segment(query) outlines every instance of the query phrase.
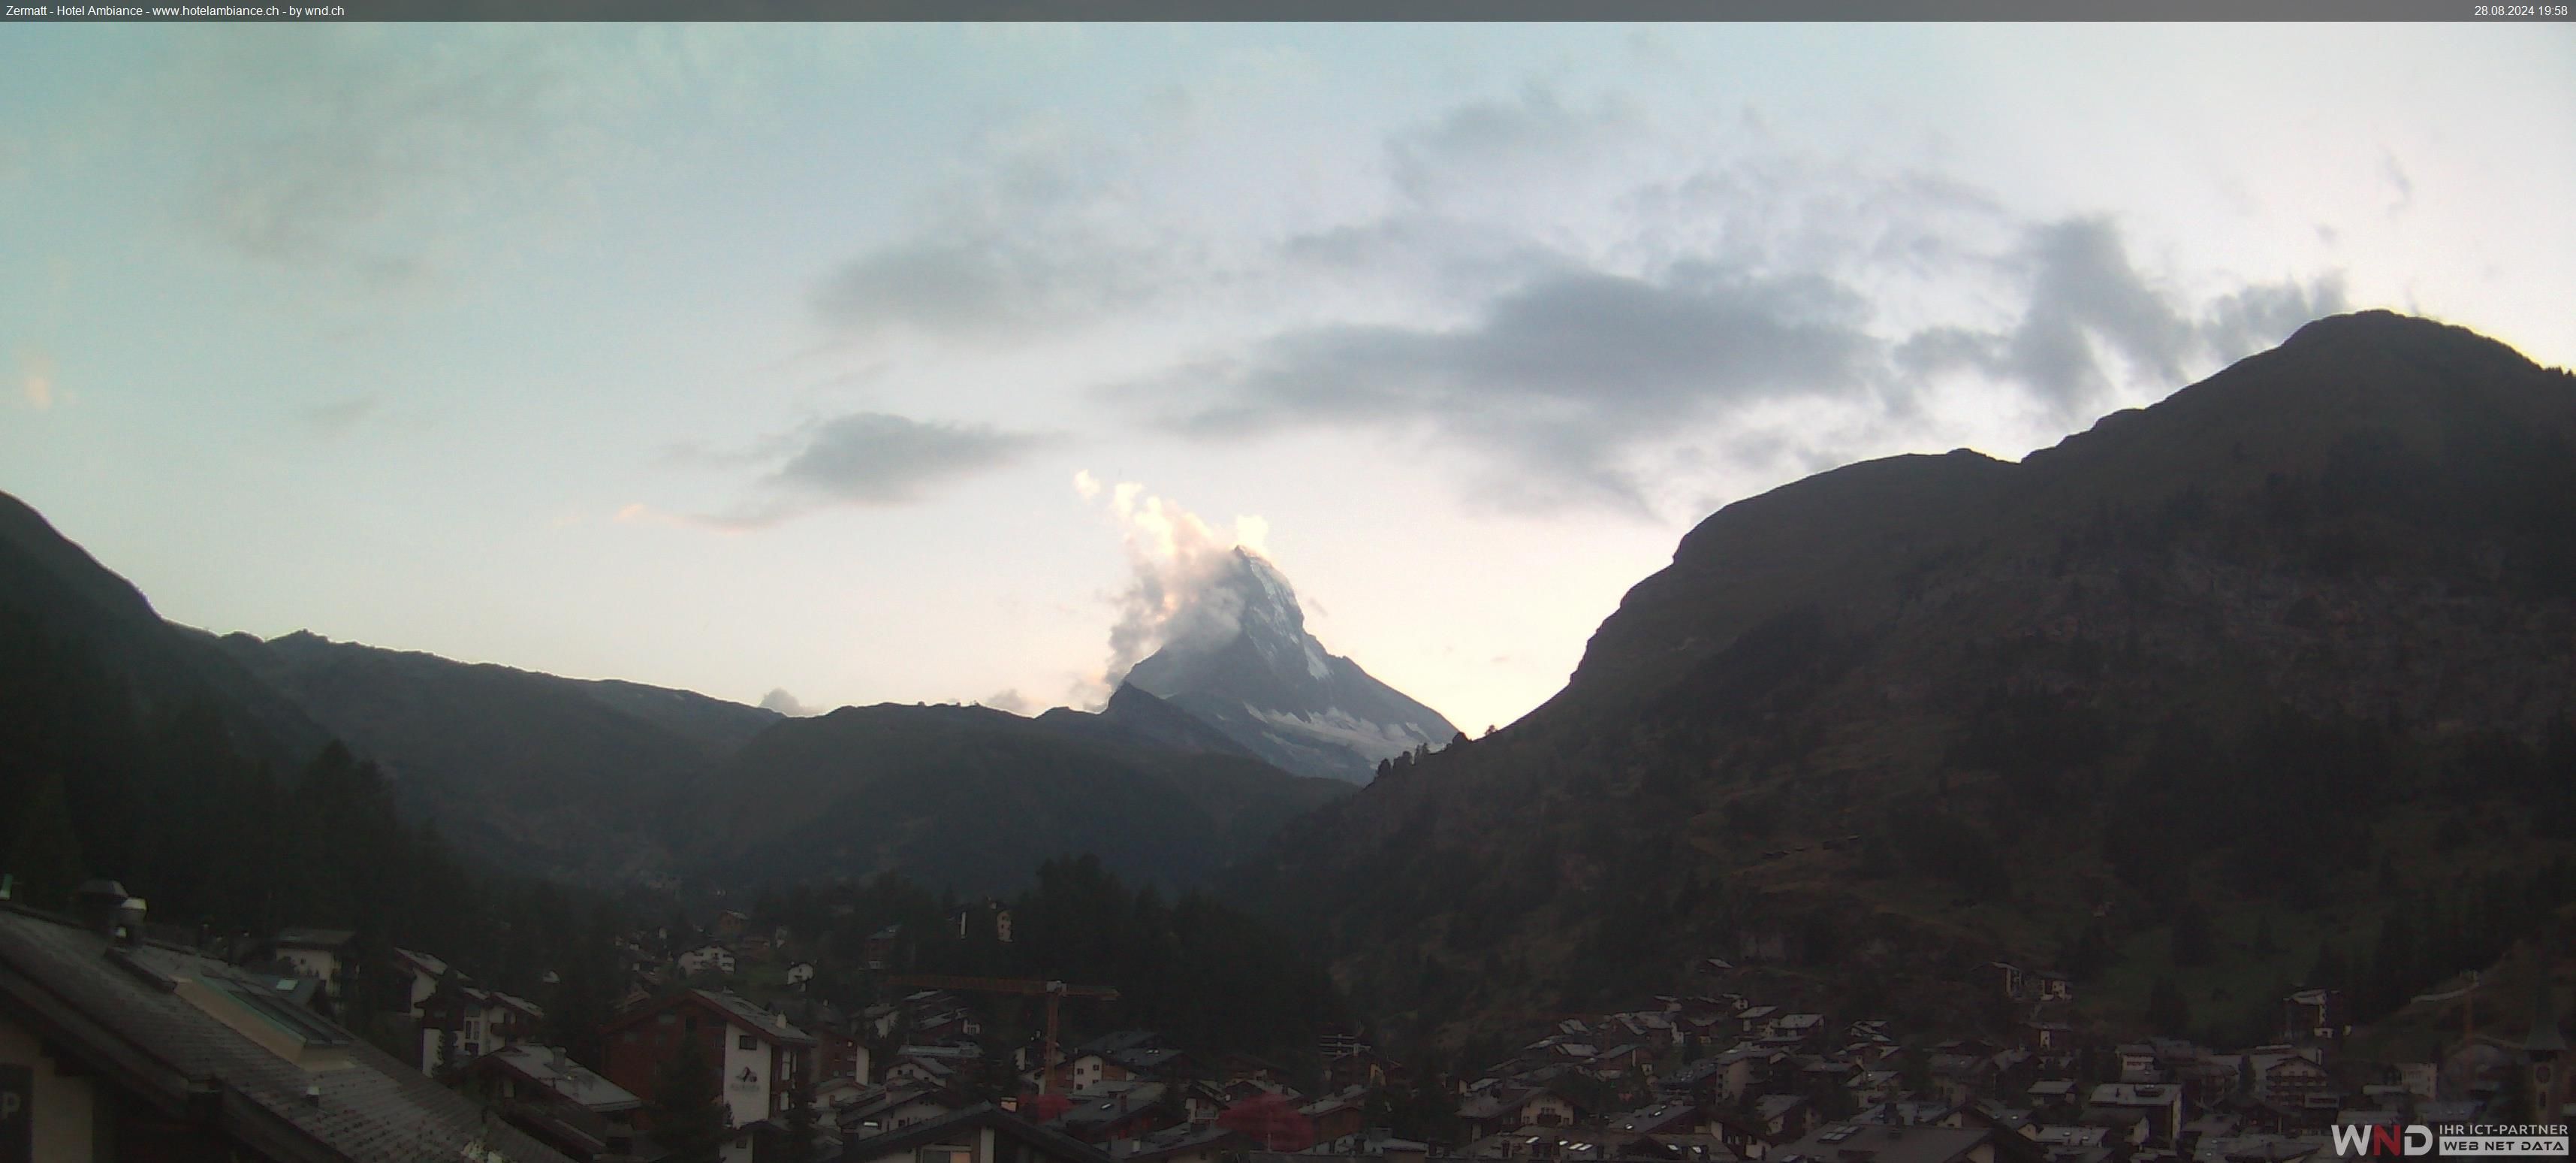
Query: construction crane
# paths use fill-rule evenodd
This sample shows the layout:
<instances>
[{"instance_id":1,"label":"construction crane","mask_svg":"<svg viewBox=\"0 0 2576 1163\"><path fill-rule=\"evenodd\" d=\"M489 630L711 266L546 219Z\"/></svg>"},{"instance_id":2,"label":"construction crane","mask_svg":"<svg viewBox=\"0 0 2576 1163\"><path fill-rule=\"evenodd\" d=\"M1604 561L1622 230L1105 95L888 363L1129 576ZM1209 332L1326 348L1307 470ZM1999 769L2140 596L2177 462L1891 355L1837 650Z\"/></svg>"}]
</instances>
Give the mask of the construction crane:
<instances>
[{"instance_id":1,"label":"construction crane","mask_svg":"<svg viewBox=\"0 0 2576 1163\"><path fill-rule=\"evenodd\" d=\"M1026 996L1043 996L1046 1000L1046 1022L1044 1048L1039 1074L1039 1094L1046 1094L1058 1053L1059 1006L1062 998L1071 997L1116 1000L1121 996L1115 988L1069 985L1063 981L915 974L890 976L885 979L887 985L905 988Z\"/></svg>"}]
</instances>

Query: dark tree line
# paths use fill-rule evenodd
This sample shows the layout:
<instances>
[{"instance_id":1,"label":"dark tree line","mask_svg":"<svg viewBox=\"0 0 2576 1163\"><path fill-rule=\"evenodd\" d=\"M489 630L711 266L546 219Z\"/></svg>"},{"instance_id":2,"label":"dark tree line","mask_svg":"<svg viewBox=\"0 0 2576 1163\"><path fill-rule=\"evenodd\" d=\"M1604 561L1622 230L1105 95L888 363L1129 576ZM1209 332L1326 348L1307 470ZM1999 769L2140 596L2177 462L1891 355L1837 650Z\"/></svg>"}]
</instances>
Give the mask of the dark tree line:
<instances>
[{"instance_id":1,"label":"dark tree line","mask_svg":"<svg viewBox=\"0 0 2576 1163\"><path fill-rule=\"evenodd\" d=\"M871 975L862 970L870 937L897 925L889 971L1045 979L1116 988L1122 996L1114 1002L1071 1002L1064 1007L1067 1025L1095 1032L1130 1026L1152 1028L1199 1053L1253 1052L1290 1065L1311 1062L1320 1028L1339 1015L1341 1003L1320 963L1269 926L1232 906L1195 892L1167 898L1158 888L1129 886L1089 854L1042 863L1032 885L1009 901L959 901L889 873L860 883L800 886L766 893L753 908L754 918L815 939L826 955L817 980L847 1003L870 1001ZM1034 1031L1042 1022L1036 1004L984 998L1017 1031ZM992 925L992 905L1009 908L1013 940L1001 942ZM968 920L962 936L954 919L962 908Z\"/></svg>"}]
</instances>

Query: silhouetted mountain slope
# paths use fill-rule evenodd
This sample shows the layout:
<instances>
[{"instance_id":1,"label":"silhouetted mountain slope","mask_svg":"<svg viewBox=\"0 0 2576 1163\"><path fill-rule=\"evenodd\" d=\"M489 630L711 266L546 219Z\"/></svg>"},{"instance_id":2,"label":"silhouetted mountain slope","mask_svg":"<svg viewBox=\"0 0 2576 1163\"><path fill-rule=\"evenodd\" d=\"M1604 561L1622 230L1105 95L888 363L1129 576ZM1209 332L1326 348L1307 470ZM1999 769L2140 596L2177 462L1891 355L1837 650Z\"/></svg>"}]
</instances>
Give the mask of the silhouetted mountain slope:
<instances>
[{"instance_id":1,"label":"silhouetted mountain slope","mask_svg":"<svg viewBox=\"0 0 2576 1163\"><path fill-rule=\"evenodd\" d=\"M1726 507L1683 538L1672 566L1639 583L1598 631L1565 692L1503 732L1432 756L1289 828L1250 888L1328 939L1361 995L1455 1037L1464 1015L1550 1009L1679 983L1696 957L1756 963L1776 990L1895 1013L2015 1018L1977 976L1990 957L2074 969L2088 1014L2135 1024L2154 978L2177 977L2201 1031L2260 1037L2286 982L2333 979L2372 1005L2455 960L2470 966L2566 898L2576 803L2576 380L2459 328L2379 312L2329 319L2150 408L2120 413L2015 465L1965 451L1854 464Z\"/></svg>"},{"instance_id":2,"label":"silhouetted mountain slope","mask_svg":"<svg viewBox=\"0 0 2576 1163\"><path fill-rule=\"evenodd\" d=\"M784 721L756 738L703 785L692 814L707 829L694 851L697 866L726 882L776 882L900 871L911 878L964 891L1005 891L1022 884L1044 858L1090 852L1124 878L1168 886L1198 883L1266 841L1284 821L1350 791L1336 781L1298 777L1238 755L1135 746L986 708L888 704Z\"/></svg>"},{"instance_id":3,"label":"silhouetted mountain slope","mask_svg":"<svg viewBox=\"0 0 2576 1163\"><path fill-rule=\"evenodd\" d=\"M687 692L628 683L575 680L488 664L467 664L424 653L392 651L300 632L268 641L234 634L223 641L236 658L386 770L403 801L433 820L462 848L508 868L606 883L671 872L667 819L685 791L778 714Z\"/></svg>"},{"instance_id":4,"label":"silhouetted mountain slope","mask_svg":"<svg viewBox=\"0 0 2576 1163\"><path fill-rule=\"evenodd\" d=\"M17 650L40 637L76 652L146 717L165 718L195 706L218 715L232 745L246 756L284 770L295 770L311 759L329 739L323 729L244 670L216 646L213 636L163 621L139 591L54 530L44 518L15 497L0 492L0 618L16 623L23 637Z\"/></svg>"},{"instance_id":5,"label":"silhouetted mountain slope","mask_svg":"<svg viewBox=\"0 0 2576 1163\"><path fill-rule=\"evenodd\" d=\"M1286 770L1365 784L1379 761L1419 748L1445 746L1459 732L1435 711L1370 676L1350 659L1328 653L1305 628L1303 613L1287 580L1265 559L1237 549L1229 573L1202 601L1222 604L1234 613L1231 633L1168 643L1132 668L1123 681L1203 720L1262 758Z\"/></svg>"},{"instance_id":6,"label":"silhouetted mountain slope","mask_svg":"<svg viewBox=\"0 0 2576 1163\"><path fill-rule=\"evenodd\" d=\"M1205 721L1130 684L1120 684L1101 711L1093 713L1062 707L1049 709L1036 717L1037 722L1077 737L1127 746L1157 747L1179 752L1233 755L1249 759L1259 758L1251 750Z\"/></svg>"}]
</instances>

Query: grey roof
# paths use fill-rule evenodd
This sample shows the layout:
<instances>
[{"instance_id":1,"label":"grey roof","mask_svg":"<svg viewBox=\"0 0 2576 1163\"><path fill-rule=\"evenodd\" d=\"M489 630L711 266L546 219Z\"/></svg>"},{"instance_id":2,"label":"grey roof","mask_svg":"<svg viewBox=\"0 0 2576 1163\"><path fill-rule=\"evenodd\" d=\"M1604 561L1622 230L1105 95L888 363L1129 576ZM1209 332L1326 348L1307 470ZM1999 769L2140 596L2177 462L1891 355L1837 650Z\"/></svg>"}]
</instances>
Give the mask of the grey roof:
<instances>
[{"instance_id":1,"label":"grey roof","mask_svg":"<svg viewBox=\"0 0 2576 1163\"><path fill-rule=\"evenodd\" d=\"M13 905L0 905L0 1008L107 1082L174 1117L199 1122L265 1155L391 1163L451 1162L480 1140L495 1159L518 1163L566 1163L562 1156L484 1113L481 1108L310 1013L291 1016L258 1001L253 980L193 951L156 945L117 947L103 934ZM273 1036L282 1035L315 1055L314 1069L281 1056L189 1000L188 994L217 990L243 1004Z\"/></svg>"},{"instance_id":2,"label":"grey roof","mask_svg":"<svg viewBox=\"0 0 2576 1163\"><path fill-rule=\"evenodd\" d=\"M1136 1086L1113 1097L1077 1102L1052 1121L1065 1127L1086 1127L1113 1126L1132 1116L1148 1113L1163 1098L1164 1090L1162 1084L1149 1083Z\"/></svg>"},{"instance_id":3,"label":"grey roof","mask_svg":"<svg viewBox=\"0 0 2576 1163\"><path fill-rule=\"evenodd\" d=\"M640 1098L589 1069L564 1057L560 1049L520 1044L487 1055L558 1095L592 1111L604 1113L636 1109L642 1105Z\"/></svg>"},{"instance_id":4,"label":"grey roof","mask_svg":"<svg viewBox=\"0 0 2576 1163\"><path fill-rule=\"evenodd\" d=\"M785 1020L782 1015L776 1015L737 995L704 990L692 990L697 996L714 1004L732 1019L770 1039L793 1044L811 1044L816 1041L813 1037Z\"/></svg>"}]
</instances>

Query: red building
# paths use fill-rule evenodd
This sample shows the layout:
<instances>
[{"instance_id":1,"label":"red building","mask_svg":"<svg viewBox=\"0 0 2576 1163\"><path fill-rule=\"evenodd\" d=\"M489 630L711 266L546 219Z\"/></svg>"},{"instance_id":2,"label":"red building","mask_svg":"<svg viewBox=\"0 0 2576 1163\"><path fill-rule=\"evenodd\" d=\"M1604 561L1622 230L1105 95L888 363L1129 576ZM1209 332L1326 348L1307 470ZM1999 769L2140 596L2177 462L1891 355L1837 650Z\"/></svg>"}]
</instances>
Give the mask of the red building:
<instances>
[{"instance_id":1,"label":"red building","mask_svg":"<svg viewBox=\"0 0 2576 1163\"><path fill-rule=\"evenodd\" d=\"M816 1080L816 1039L778 1015L731 994L692 990L655 1000L619 1016L603 1028L606 1078L617 1086L649 1100L667 1064L680 1055L682 1047L694 1041L709 1069L718 1072L721 1091L734 1127L743 1127L786 1112L791 1094L801 1085Z\"/></svg>"}]
</instances>

